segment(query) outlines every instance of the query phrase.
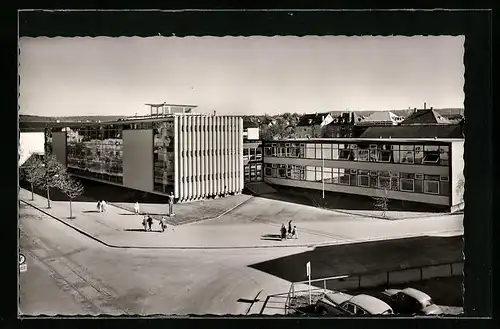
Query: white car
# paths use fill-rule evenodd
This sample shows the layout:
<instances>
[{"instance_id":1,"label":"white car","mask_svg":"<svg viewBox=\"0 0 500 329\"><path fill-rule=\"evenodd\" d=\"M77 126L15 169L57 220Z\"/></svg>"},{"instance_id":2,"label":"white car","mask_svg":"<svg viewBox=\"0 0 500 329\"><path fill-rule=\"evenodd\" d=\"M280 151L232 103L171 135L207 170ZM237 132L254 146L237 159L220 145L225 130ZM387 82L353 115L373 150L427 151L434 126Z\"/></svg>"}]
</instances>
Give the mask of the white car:
<instances>
[{"instance_id":1,"label":"white car","mask_svg":"<svg viewBox=\"0 0 500 329\"><path fill-rule=\"evenodd\" d=\"M316 304L316 311L324 315L353 315L357 316L378 315L389 315L394 314L392 308L385 302L372 296L362 294L354 296L340 292L326 293Z\"/></svg>"}]
</instances>

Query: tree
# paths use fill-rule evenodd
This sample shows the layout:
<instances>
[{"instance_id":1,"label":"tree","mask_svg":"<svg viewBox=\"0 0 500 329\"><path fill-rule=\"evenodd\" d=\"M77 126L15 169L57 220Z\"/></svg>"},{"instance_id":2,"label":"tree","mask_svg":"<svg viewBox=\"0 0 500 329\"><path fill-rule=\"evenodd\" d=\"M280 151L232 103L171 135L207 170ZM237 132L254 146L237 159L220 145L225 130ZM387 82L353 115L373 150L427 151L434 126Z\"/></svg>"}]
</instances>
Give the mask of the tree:
<instances>
[{"instance_id":1,"label":"tree","mask_svg":"<svg viewBox=\"0 0 500 329\"><path fill-rule=\"evenodd\" d=\"M389 191L395 189L395 185L397 185L397 181L392 179L392 175L390 171L388 173L388 177L383 177L386 179L380 179L380 176L378 180L379 187L378 185L379 196L373 197L373 204L376 210L382 211L381 212L382 217L386 218L390 200L389 195Z\"/></svg>"},{"instance_id":2,"label":"tree","mask_svg":"<svg viewBox=\"0 0 500 329\"><path fill-rule=\"evenodd\" d=\"M69 208L70 212L69 219L74 218L72 214L72 200L79 196L83 194L84 190L84 187L81 182L71 177L69 174L65 173L59 181L59 185L58 187L65 195L69 197Z\"/></svg>"},{"instance_id":3,"label":"tree","mask_svg":"<svg viewBox=\"0 0 500 329\"><path fill-rule=\"evenodd\" d=\"M460 196L460 201L463 202L464 202L465 186L465 178L463 174L461 174L457 182L457 189Z\"/></svg>"},{"instance_id":4,"label":"tree","mask_svg":"<svg viewBox=\"0 0 500 329\"><path fill-rule=\"evenodd\" d=\"M65 167L57 160L55 156L49 153L42 156L40 166L36 170L38 171L37 176L38 178L36 184L47 191L47 198L48 208L51 209L50 196L50 189L56 187L56 188L60 186L60 183L66 173Z\"/></svg>"},{"instance_id":5,"label":"tree","mask_svg":"<svg viewBox=\"0 0 500 329\"><path fill-rule=\"evenodd\" d=\"M25 163L21 166L20 171L21 178L30 183L31 187L31 200L34 201L34 187L38 182L41 178L42 171L38 169L42 166L42 163L39 155L32 153Z\"/></svg>"}]
</instances>

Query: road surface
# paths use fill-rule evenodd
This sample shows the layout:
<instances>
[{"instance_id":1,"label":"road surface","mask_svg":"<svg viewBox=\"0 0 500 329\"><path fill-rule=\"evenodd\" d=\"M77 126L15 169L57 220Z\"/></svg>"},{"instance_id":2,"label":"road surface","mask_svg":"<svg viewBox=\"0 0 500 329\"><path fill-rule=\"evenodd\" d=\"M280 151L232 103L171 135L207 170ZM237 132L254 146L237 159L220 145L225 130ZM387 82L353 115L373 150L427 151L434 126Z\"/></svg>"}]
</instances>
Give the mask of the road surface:
<instances>
[{"instance_id":1,"label":"road surface","mask_svg":"<svg viewBox=\"0 0 500 329\"><path fill-rule=\"evenodd\" d=\"M25 315L56 314L128 314L133 315L174 314L178 315L199 314L245 314L251 306L248 301L252 299L263 289L270 292L286 291L290 284L286 281L247 266L251 264L304 251L306 248L285 248L258 250L158 250L114 249L103 246L53 219L28 206L22 205L20 209L20 251L27 257L28 271L20 274L20 313Z\"/></svg>"}]
</instances>

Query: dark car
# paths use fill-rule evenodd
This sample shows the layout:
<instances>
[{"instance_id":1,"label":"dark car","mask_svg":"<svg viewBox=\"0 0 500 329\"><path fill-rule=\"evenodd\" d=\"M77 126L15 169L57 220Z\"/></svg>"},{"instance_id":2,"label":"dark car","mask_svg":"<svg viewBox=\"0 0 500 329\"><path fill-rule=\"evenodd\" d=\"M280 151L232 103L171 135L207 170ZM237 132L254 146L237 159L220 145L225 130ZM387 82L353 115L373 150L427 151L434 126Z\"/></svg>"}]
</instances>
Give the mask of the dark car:
<instances>
[{"instance_id":1,"label":"dark car","mask_svg":"<svg viewBox=\"0 0 500 329\"><path fill-rule=\"evenodd\" d=\"M332 292L324 295L316 304L316 312L317 312L323 315L347 315L356 316L379 315L389 315L393 314L392 308L386 303L381 300L369 295L362 294L354 296L340 292Z\"/></svg>"},{"instance_id":2,"label":"dark car","mask_svg":"<svg viewBox=\"0 0 500 329\"><path fill-rule=\"evenodd\" d=\"M396 314L409 315L438 315L443 313L442 309L434 303L430 296L423 292L413 288L407 288L403 289L387 289L376 297L383 300L390 305Z\"/></svg>"}]
</instances>

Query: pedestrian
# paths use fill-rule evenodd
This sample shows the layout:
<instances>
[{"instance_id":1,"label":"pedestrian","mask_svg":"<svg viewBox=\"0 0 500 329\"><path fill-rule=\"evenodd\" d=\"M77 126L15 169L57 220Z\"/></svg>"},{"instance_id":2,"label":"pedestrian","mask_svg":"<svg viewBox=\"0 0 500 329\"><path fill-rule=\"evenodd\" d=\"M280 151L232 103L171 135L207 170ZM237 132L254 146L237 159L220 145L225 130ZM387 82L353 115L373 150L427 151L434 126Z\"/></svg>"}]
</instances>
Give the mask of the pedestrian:
<instances>
[{"instance_id":1,"label":"pedestrian","mask_svg":"<svg viewBox=\"0 0 500 329\"><path fill-rule=\"evenodd\" d=\"M165 216L162 216L160 222L160 227L162 232L164 232L167 227Z\"/></svg>"},{"instance_id":2,"label":"pedestrian","mask_svg":"<svg viewBox=\"0 0 500 329\"><path fill-rule=\"evenodd\" d=\"M143 224L144 231L147 231L147 216L144 216L142 222L142 226Z\"/></svg>"},{"instance_id":3,"label":"pedestrian","mask_svg":"<svg viewBox=\"0 0 500 329\"><path fill-rule=\"evenodd\" d=\"M284 239L286 240L286 234L287 230L286 229L285 224L282 224L281 229L281 240L285 240Z\"/></svg>"},{"instance_id":4,"label":"pedestrian","mask_svg":"<svg viewBox=\"0 0 500 329\"><path fill-rule=\"evenodd\" d=\"M291 219L288 223L288 233L291 234L292 232L292 221Z\"/></svg>"},{"instance_id":5,"label":"pedestrian","mask_svg":"<svg viewBox=\"0 0 500 329\"><path fill-rule=\"evenodd\" d=\"M150 231L152 230L152 226L153 220L151 216L149 215L148 214L147 222L148 226L148 230Z\"/></svg>"},{"instance_id":6,"label":"pedestrian","mask_svg":"<svg viewBox=\"0 0 500 329\"><path fill-rule=\"evenodd\" d=\"M103 199L101 202L101 209L103 213L105 210L106 203Z\"/></svg>"},{"instance_id":7,"label":"pedestrian","mask_svg":"<svg viewBox=\"0 0 500 329\"><path fill-rule=\"evenodd\" d=\"M101 201L98 201L97 204L97 212L101 212Z\"/></svg>"},{"instance_id":8,"label":"pedestrian","mask_svg":"<svg viewBox=\"0 0 500 329\"><path fill-rule=\"evenodd\" d=\"M298 232L296 226L294 226L292 231L291 236L293 238L298 239Z\"/></svg>"},{"instance_id":9,"label":"pedestrian","mask_svg":"<svg viewBox=\"0 0 500 329\"><path fill-rule=\"evenodd\" d=\"M137 201L134 206L134 211L137 216L139 213L139 204Z\"/></svg>"},{"instance_id":10,"label":"pedestrian","mask_svg":"<svg viewBox=\"0 0 500 329\"><path fill-rule=\"evenodd\" d=\"M173 192L170 192L169 199L169 217L175 215L173 211L174 203L174 196Z\"/></svg>"}]
</instances>

